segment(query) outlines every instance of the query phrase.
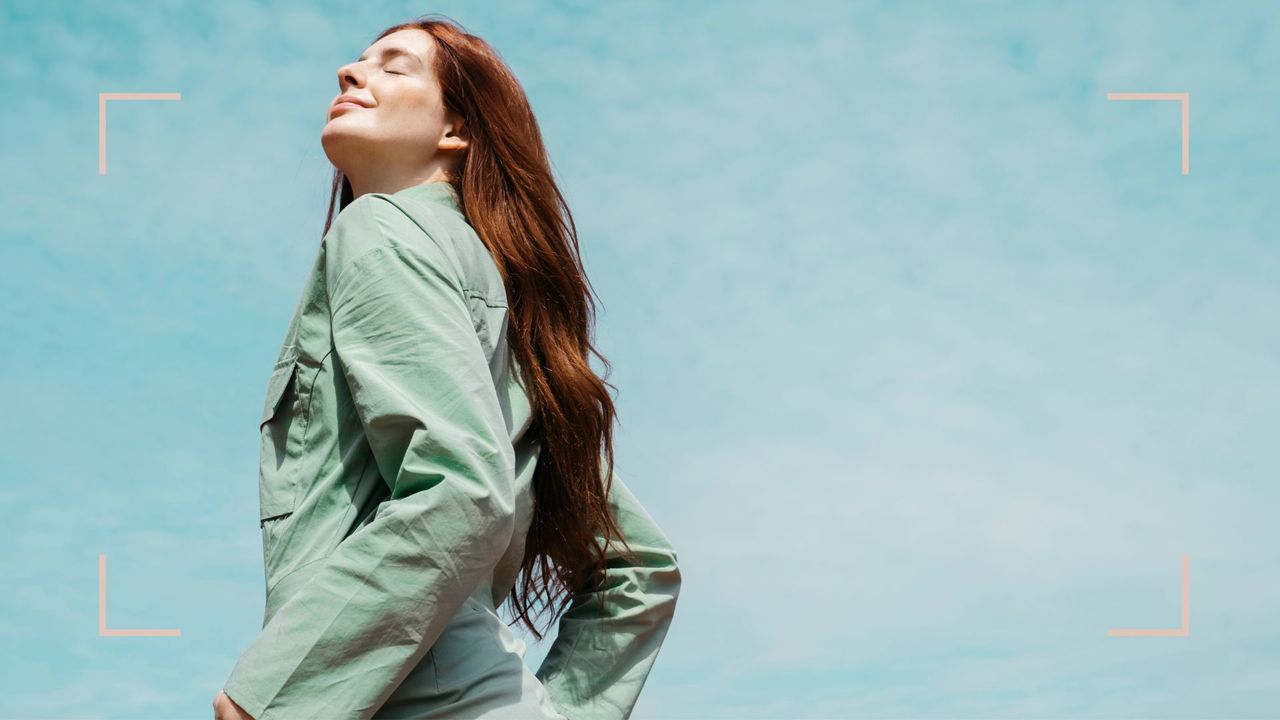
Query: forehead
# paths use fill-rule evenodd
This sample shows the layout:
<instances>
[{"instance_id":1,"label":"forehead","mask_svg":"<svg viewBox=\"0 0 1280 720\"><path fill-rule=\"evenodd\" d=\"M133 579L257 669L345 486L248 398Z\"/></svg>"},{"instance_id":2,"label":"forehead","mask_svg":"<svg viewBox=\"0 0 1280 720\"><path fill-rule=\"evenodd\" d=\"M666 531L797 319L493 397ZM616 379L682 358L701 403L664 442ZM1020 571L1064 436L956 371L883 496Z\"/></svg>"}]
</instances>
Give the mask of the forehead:
<instances>
[{"instance_id":1,"label":"forehead","mask_svg":"<svg viewBox=\"0 0 1280 720\"><path fill-rule=\"evenodd\" d=\"M408 53L428 65L434 50L433 44L428 33L422 30L414 28L406 28L389 34L369 46L360 57L361 60L377 55L386 54L390 55L400 52Z\"/></svg>"}]
</instances>

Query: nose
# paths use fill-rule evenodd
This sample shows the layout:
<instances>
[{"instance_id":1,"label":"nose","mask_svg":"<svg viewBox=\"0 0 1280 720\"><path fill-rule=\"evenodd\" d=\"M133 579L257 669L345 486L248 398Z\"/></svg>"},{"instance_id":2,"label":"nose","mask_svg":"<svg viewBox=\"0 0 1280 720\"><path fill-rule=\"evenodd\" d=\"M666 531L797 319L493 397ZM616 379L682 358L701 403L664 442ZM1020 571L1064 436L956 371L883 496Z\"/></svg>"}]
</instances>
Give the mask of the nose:
<instances>
[{"instance_id":1,"label":"nose","mask_svg":"<svg viewBox=\"0 0 1280 720\"><path fill-rule=\"evenodd\" d=\"M345 91L349 86L353 85L360 86L362 79L356 71L357 64L351 63L338 68L338 82L340 91Z\"/></svg>"}]
</instances>

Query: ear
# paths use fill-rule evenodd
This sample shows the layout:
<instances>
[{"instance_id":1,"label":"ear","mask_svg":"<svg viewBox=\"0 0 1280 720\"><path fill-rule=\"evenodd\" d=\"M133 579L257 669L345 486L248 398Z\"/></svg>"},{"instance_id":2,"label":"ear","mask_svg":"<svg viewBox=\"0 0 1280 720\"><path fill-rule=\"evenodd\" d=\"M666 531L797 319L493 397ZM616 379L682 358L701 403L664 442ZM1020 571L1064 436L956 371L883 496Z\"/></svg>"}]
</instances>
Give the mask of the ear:
<instances>
[{"instance_id":1,"label":"ear","mask_svg":"<svg viewBox=\"0 0 1280 720\"><path fill-rule=\"evenodd\" d=\"M464 150L470 145L462 116L452 113L449 116L449 121L445 126L445 133L438 146L442 150Z\"/></svg>"}]
</instances>

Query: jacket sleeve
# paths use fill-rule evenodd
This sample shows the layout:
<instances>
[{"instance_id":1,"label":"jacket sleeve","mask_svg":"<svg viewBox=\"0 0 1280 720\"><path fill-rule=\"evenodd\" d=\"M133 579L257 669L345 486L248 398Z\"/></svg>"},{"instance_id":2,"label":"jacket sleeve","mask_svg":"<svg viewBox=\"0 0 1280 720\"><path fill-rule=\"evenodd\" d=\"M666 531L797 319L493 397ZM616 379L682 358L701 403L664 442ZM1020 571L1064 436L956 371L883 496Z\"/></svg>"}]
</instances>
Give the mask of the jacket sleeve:
<instances>
[{"instance_id":1,"label":"jacket sleeve","mask_svg":"<svg viewBox=\"0 0 1280 720\"><path fill-rule=\"evenodd\" d=\"M635 563L628 562L619 554L623 547L615 541L606 544L605 605L601 607L597 593L599 588L584 589L575 594L559 622L557 636L536 674L547 690L558 710L571 720L604 720L629 718L673 619L681 578L676 552L662 532L618 475L614 474L608 498L621 531L639 560ZM604 536L597 536L597 543L605 544Z\"/></svg>"},{"instance_id":2,"label":"jacket sleeve","mask_svg":"<svg viewBox=\"0 0 1280 720\"><path fill-rule=\"evenodd\" d=\"M284 718L370 718L436 641L455 612L491 573L514 532L514 454L485 356L466 304L460 272L453 256L386 199L377 195L360 197L345 208L326 237L326 277L334 351L374 457L390 492L371 521L342 541L313 576L274 615L236 665L223 691L257 720Z\"/></svg>"}]
</instances>

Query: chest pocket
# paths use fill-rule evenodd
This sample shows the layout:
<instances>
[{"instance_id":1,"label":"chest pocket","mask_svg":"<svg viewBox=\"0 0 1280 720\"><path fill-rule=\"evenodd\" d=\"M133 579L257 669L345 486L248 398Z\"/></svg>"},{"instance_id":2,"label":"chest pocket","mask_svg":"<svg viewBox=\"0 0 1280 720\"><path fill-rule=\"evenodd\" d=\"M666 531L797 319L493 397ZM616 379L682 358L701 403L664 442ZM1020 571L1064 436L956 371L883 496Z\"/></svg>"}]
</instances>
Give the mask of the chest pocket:
<instances>
[{"instance_id":1,"label":"chest pocket","mask_svg":"<svg viewBox=\"0 0 1280 720\"><path fill-rule=\"evenodd\" d=\"M297 433L293 427L297 419L299 367L296 358L289 358L275 366L269 381L260 424L260 461L259 465L260 523L265 525L268 520L288 515L294 508L298 472L290 444Z\"/></svg>"}]
</instances>

